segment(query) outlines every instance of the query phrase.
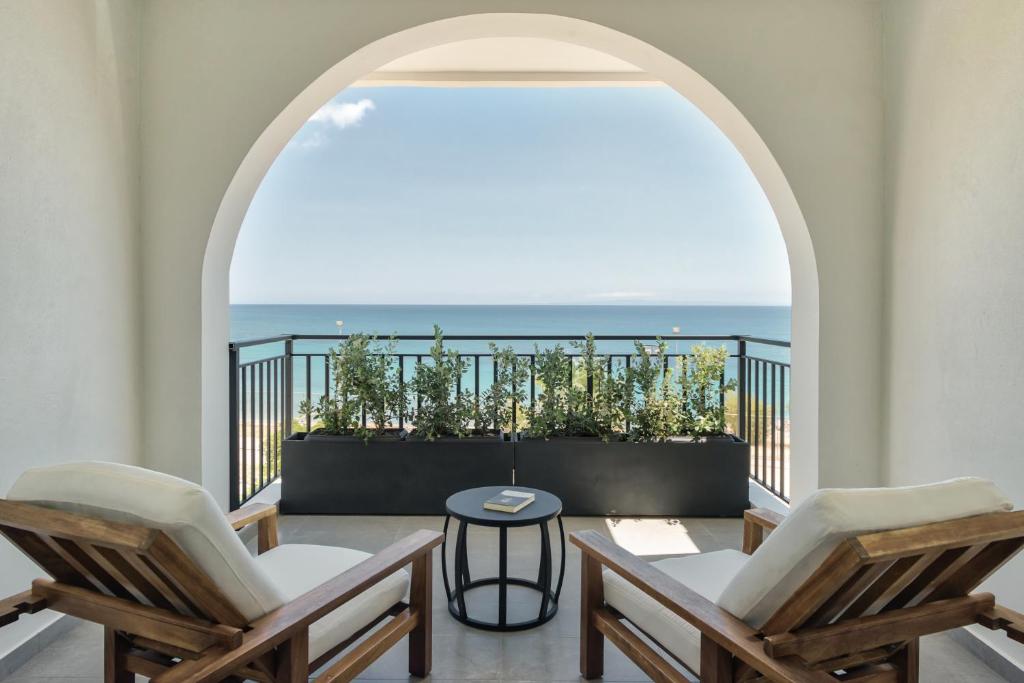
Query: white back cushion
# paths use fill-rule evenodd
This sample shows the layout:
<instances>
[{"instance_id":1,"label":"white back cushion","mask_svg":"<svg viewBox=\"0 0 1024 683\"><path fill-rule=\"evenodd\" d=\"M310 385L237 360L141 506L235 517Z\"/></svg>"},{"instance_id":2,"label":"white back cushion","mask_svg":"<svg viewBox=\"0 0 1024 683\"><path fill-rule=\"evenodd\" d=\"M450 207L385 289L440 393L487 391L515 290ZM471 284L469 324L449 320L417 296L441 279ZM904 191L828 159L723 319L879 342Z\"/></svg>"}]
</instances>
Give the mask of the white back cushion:
<instances>
[{"instance_id":1,"label":"white back cushion","mask_svg":"<svg viewBox=\"0 0 1024 683\"><path fill-rule=\"evenodd\" d=\"M165 531L213 581L224 594L245 617L252 620L284 604L285 598L251 556L227 521L211 495L200 486L182 479L136 467L106 462L76 462L31 469L20 476L8 493L8 499L36 504L111 521L140 525Z\"/></svg>"},{"instance_id":2,"label":"white back cushion","mask_svg":"<svg viewBox=\"0 0 1024 683\"><path fill-rule=\"evenodd\" d=\"M908 527L1012 509L1012 504L990 481L978 478L960 478L933 484L900 488L824 489L813 494L791 512L777 529L773 531L724 590L717 604L755 628L760 628L768 619L818 567L843 539L860 534Z\"/></svg>"}]
</instances>

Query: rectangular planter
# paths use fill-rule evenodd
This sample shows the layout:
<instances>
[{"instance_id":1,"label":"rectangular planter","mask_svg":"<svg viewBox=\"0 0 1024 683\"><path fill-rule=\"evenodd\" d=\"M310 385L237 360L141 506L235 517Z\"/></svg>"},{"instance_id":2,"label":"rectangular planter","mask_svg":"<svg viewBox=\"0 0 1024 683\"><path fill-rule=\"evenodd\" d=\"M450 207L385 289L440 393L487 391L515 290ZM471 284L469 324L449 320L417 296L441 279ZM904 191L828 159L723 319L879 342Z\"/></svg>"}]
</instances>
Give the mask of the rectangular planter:
<instances>
[{"instance_id":1,"label":"rectangular planter","mask_svg":"<svg viewBox=\"0 0 1024 683\"><path fill-rule=\"evenodd\" d=\"M699 442L684 441L661 443L603 442L596 438L527 439L516 443L516 484L546 490L560 497L565 515L636 516L684 516L737 517L748 507L749 444L733 437L714 438Z\"/></svg>"},{"instance_id":2,"label":"rectangular planter","mask_svg":"<svg viewBox=\"0 0 1024 683\"><path fill-rule=\"evenodd\" d=\"M446 497L458 491L479 486L511 484L514 458L512 444L493 438L442 439L432 442L382 439L365 442L353 437L308 437L304 432L290 435L283 443L281 511L289 514L444 515Z\"/></svg>"}]
</instances>

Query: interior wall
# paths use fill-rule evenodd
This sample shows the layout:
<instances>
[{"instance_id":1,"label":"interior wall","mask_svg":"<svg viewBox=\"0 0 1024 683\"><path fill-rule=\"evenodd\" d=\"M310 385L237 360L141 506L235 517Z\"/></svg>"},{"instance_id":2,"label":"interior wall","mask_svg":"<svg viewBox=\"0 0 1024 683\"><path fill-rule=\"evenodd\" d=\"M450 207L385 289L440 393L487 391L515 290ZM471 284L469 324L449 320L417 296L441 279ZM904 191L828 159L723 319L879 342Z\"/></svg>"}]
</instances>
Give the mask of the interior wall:
<instances>
[{"instance_id":1,"label":"interior wall","mask_svg":"<svg viewBox=\"0 0 1024 683\"><path fill-rule=\"evenodd\" d=\"M1019 507L1024 507L1024 462L1019 425L1024 404L1024 197L1024 4L1017 0L895 0L886 4L884 37L887 153L885 219L890 228L889 263L887 443L886 482L904 485L966 474L993 478ZM986 584L1002 604L1024 611L1024 559L1018 558ZM1024 667L1024 647L989 631L982 635Z\"/></svg>"},{"instance_id":2,"label":"interior wall","mask_svg":"<svg viewBox=\"0 0 1024 683\"><path fill-rule=\"evenodd\" d=\"M18 474L28 467L82 458L137 462L140 443L140 341L138 237L138 111L139 6L132 0L101 0L70 2L31 2L0 0L0 350L0 492L4 495ZM5 541L0 541L0 597L24 590L41 572ZM0 658L56 616L44 612L0 629Z\"/></svg>"},{"instance_id":3,"label":"interior wall","mask_svg":"<svg viewBox=\"0 0 1024 683\"><path fill-rule=\"evenodd\" d=\"M424 23L481 12L556 14L592 22L632 36L688 65L722 92L761 134L788 180L809 227L820 280L820 400L817 442L801 446L816 465L814 480L800 483L805 492L819 485L878 484L881 475L882 313L882 201L881 11L878 3L841 0L724 0L720 2L651 0L623 3L613 0L439 0L429 3L399 0L374 5L348 0L333 2L252 0L243 4L150 0L144 4L143 176L144 355L157 361L147 366L145 405L145 449L148 465L206 483L218 494L226 480L226 406L204 420L201 403L204 380L223 386L227 359L200 371L204 329L217 346L226 344L227 301L204 322L201 314L203 261L218 208L243 159L264 130L310 84L335 65L375 41ZM200 433L222 423L218 437L203 445ZM224 472L204 471L203 448Z\"/></svg>"}]
</instances>

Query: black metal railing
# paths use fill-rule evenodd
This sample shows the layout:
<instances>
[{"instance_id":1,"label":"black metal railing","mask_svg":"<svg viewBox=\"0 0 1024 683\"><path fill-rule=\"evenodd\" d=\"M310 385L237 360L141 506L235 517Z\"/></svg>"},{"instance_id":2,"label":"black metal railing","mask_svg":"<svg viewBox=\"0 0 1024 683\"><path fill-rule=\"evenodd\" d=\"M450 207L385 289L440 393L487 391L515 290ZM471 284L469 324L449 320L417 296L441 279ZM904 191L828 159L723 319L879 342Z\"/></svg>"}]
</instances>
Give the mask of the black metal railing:
<instances>
[{"instance_id":1,"label":"black metal railing","mask_svg":"<svg viewBox=\"0 0 1024 683\"><path fill-rule=\"evenodd\" d=\"M314 427L310 415L299 416L297 408L303 399L312 404L331 389L330 346L346 339L348 335L293 334L234 342L229 345L230 475L232 509L239 507L277 479L281 471L281 441L293 431L308 431ZM649 342L655 349L658 339L669 345L662 361L667 372L679 356L689 356L690 345L722 343L728 347L730 357L720 381L720 397L726 409L727 430L751 444L750 478L787 502L789 489L789 391L790 383L789 342L738 335L723 336L657 335L594 335L609 372L617 368L628 368L637 356L633 342ZM454 348L469 362L466 374L459 378L459 390L470 387L477 402L494 380L498 369L486 344L493 342L513 346L517 358L530 365L527 406L537 397L534 344L542 348L545 342L585 341L585 335L445 335L445 348ZM408 382L418 363L429 357L425 346L434 341L433 335L405 335L392 337L397 346L393 353L401 382ZM592 393L593 386L578 364L579 353L571 353L574 377ZM513 433L516 429L520 406L513 404ZM393 426L405 427L405 415L400 415ZM736 380L735 391L724 390L731 378Z\"/></svg>"}]
</instances>

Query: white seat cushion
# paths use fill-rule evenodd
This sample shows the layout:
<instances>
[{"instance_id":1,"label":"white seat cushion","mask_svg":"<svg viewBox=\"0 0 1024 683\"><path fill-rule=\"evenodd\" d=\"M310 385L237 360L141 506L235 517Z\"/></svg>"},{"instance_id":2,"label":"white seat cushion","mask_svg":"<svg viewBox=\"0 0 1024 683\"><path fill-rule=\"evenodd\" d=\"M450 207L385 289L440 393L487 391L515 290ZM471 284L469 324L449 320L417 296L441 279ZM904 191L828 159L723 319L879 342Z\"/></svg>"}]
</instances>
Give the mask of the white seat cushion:
<instances>
[{"instance_id":1,"label":"white seat cushion","mask_svg":"<svg viewBox=\"0 0 1024 683\"><path fill-rule=\"evenodd\" d=\"M213 497L202 487L183 479L141 468L106 462L75 462L30 469L19 477L8 493L7 499L31 503L117 522L140 525L165 531L213 581L235 607L249 620L253 620L284 604L285 597L257 565L226 519Z\"/></svg>"},{"instance_id":2,"label":"white seat cushion","mask_svg":"<svg viewBox=\"0 0 1024 683\"><path fill-rule=\"evenodd\" d=\"M370 557L369 553L344 548L297 544L288 544L279 546L256 557L257 563L289 602ZM405 598L409 585L409 575L405 570L400 570L362 593L310 626L309 658L310 662L348 638Z\"/></svg>"},{"instance_id":3,"label":"white seat cushion","mask_svg":"<svg viewBox=\"0 0 1024 683\"><path fill-rule=\"evenodd\" d=\"M813 494L791 512L780 526L772 532L725 588L717 604L755 628L761 628L767 620L818 567L843 539L860 534L915 526L1012 509L1012 503L989 481L977 478L962 478L926 485L894 488L824 489Z\"/></svg>"},{"instance_id":4,"label":"white seat cushion","mask_svg":"<svg viewBox=\"0 0 1024 683\"><path fill-rule=\"evenodd\" d=\"M700 654L700 634L698 630L615 573L606 570L603 575L605 602L616 609L641 630L682 661L695 672L699 672ZM717 601L728 584L749 560L749 556L735 550L724 550L655 561L652 565L712 602Z\"/></svg>"}]
</instances>

